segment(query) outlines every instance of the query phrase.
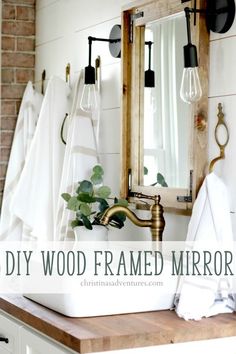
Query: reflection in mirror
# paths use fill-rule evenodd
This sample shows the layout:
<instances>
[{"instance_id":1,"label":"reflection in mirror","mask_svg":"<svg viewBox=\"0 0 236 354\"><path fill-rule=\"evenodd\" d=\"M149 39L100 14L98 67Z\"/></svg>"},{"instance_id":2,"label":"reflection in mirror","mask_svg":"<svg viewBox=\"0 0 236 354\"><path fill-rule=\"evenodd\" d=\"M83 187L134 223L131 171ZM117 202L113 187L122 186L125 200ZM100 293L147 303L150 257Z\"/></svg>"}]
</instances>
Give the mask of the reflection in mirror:
<instances>
[{"instance_id":1,"label":"reflection in mirror","mask_svg":"<svg viewBox=\"0 0 236 354\"><path fill-rule=\"evenodd\" d=\"M176 15L147 24L145 28L145 42L149 41L153 42L151 50L151 68L155 73L155 82L154 87L144 87L144 113L143 158L141 162L141 167L143 171L143 186L154 185L158 187L187 188L189 184L190 162L189 146L191 126L191 106L182 101L179 94L180 90L183 68L183 48L187 40L185 19L184 12ZM150 63L149 56L149 47L145 44L145 71L149 68Z\"/></svg>"}]
</instances>

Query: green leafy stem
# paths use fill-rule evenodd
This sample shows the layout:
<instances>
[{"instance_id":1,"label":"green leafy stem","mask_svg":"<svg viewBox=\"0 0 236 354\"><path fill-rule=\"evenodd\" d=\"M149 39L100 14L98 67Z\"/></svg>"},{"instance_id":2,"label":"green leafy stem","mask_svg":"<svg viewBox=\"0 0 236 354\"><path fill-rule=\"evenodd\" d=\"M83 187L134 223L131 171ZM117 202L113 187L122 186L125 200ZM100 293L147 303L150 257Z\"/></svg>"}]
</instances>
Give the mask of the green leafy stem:
<instances>
[{"instance_id":1,"label":"green leafy stem","mask_svg":"<svg viewBox=\"0 0 236 354\"><path fill-rule=\"evenodd\" d=\"M76 190L75 195L72 196L68 193L63 193L62 197L67 203L67 208L75 213L75 219L71 223L72 228L79 226L84 226L88 229L92 230L94 225L101 225L101 219L104 213L110 206L108 200L112 199L114 204L126 206L129 204L126 199L111 198L111 191L110 187L103 185L103 180L104 172L102 166L97 165L92 169L92 174L89 180L85 180L78 182L78 186ZM109 223L112 227L122 228L127 217L122 213L118 213L112 217Z\"/></svg>"},{"instance_id":2,"label":"green leafy stem","mask_svg":"<svg viewBox=\"0 0 236 354\"><path fill-rule=\"evenodd\" d=\"M167 185L165 178L161 173L157 173L156 178L156 182L152 183L151 186L156 186L158 184L163 187L168 187L168 183ZM148 171L147 167L144 167L144 175L148 175Z\"/></svg>"}]
</instances>

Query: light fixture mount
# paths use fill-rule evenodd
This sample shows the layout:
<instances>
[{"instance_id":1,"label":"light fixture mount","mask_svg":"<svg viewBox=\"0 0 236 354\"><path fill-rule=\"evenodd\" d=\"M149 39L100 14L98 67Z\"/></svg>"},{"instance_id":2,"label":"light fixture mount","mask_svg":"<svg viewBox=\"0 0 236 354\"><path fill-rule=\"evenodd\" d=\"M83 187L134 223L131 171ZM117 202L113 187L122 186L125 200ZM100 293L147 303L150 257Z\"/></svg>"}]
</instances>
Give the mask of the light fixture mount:
<instances>
[{"instance_id":1,"label":"light fixture mount","mask_svg":"<svg viewBox=\"0 0 236 354\"><path fill-rule=\"evenodd\" d=\"M198 1L194 0L194 8L185 8L185 13L187 9L187 11L194 14L194 24L196 24L196 17L197 13L206 13L206 25L208 29L216 33L226 33L231 27L234 21L235 15L235 0L206 0L206 9L197 9L196 6L197 2ZM181 3L189 2L191 0L181 0Z\"/></svg>"},{"instance_id":2,"label":"light fixture mount","mask_svg":"<svg viewBox=\"0 0 236 354\"><path fill-rule=\"evenodd\" d=\"M115 58L120 58L121 56L121 25L117 24L112 27L109 37L109 46L110 54Z\"/></svg>"},{"instance_id":3,"label":"light fixture mount","mask_svg":"<svg viewBox=\"0 0 236 354\"><path fill-rule=\"evenodd\" d=\"M234 21L235 15L235 1L233 0L220 0L210 1L208 0L206 6L207 4L206 11L206 21L208 30L210 30L216 33L226 33L231 27Z\"/></svg>"},{"instance_id":4,"label":"light fixture mount","mask_svg":"<svg viewBox=\"0 0 236 354\"><path fill-rule=\"evenodd\" d=\"M89 52L89 56L88 65L85 69L85 84L95 84L95 68L91 65L92 57L92 44L94 41L107 42L109 43L109 47L110 53L113 57L118 58L120 58L121 54L121 26L119 25L114 25L111 30L109 38L101 38L89 36L88 38Z\"/></svg>"},{"instance_id":5,"label":"light fixture mount","mask_svg":"<svg viewBox=\"0 0 236 354\"><path fill-rule=\"evenodd\" d=\"M184 47L184 67L181 84L180 92L180 96L183 101L190 104L196 102L201 99L202 93L201 85L199 77L198 68L197 47L191 43L191 31L190 18L192 13L194 17L194 25L196 25L197 14L205 14L207 30L217 33L226 33L231 27L234 21L235 15L235 0L205 0L205 8L201 9L197 9L197 0L192 0L193 7L184 7L187 29L187 37L188 43ZM191 0L181 0L182 4Z\"/></svg>"},{"instance_id":6,"label":"light fixture mount","mask_svg":"<svg viewBox=\"0 0 236 354\"><path fill-rule=\"evenodd\" d=\"M84 85L82 94L80 104L81 109L88 112L95 110L97 106L97 94L95 85L96 83L96 72L94 66L92 66L92 45L94 41L106 42L109 43L109 49L112 56L116 58L120 58L121 54L121 25L114 25L111 30L109 38L103 38L88 36L88 45L89 49L88 58L88 66L85 67L84 72Z\"/></svg>"}]
</instances>

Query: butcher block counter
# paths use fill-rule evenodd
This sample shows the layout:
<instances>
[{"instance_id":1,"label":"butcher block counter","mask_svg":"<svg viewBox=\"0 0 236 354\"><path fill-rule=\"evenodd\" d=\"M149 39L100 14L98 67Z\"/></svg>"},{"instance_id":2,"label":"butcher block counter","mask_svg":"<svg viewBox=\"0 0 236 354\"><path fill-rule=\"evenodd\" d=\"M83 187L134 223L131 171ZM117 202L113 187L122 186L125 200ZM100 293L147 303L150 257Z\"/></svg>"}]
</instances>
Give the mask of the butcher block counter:
<instances>
[{"instance_id":1,"label":"butcher block counter","mask_svg":"<svg viewBox=\"0 0 236 354\"><path fill-rule=\"evenodd\" d=\"M1 295L0 302L0 309L10 315L46 335L76 352L86 353L152 346L164 344L176 343L218 338L236 336L236 314L224 314L199 321L185 321L177 317L174 311L164 311L119 315L88 318L71 318L61 315L19 295Z\"/></svg>"}]
</instances>

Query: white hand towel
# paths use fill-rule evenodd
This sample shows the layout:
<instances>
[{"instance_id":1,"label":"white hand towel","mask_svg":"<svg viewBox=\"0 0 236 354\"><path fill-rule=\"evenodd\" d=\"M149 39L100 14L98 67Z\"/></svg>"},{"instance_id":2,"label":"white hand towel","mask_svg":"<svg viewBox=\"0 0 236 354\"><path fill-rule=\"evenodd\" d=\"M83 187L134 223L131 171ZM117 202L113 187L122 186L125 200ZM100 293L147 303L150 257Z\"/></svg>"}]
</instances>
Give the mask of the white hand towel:
<instances>
[{"instance_id":1,"label":"white hand towel","mask_svg":"<svg viewBox=\"0 0 236 354\"><path fill-rule=\"evenodd\" d=\"M15 130L8 167L5 184L4 194L2 204L0 226L0 240L5 240L9 241L12 240L21 240L22 232L22 221L10 211L10 205L25 163L26 156L30 146L34 133L42 103L43 96L35 91L31 82L28 82L25 90L20 108Z\"/></svg>"},{"instance_id":2,"label":"white hand towel","mask_svg":"<svg viewBox=\"0 0 236 354\"><path fill-rule=\"evenodd\" d=\"M37 127L25 165L12 201L12 210L24 223L30 231L31 236L39 240L53 240L56 215L56 209L58 198L65 148L60 138L60 130L65 114L69 112L69 98L70 90L68 84L59 78L53 76L49 81L40 114Z\"/></svg>"},{"instance_id":3,"label":"white hand towel","mask_svg":"<svg viewBox=\"0 0 236 354\"><path fill-rule=\"evenodd\" d=\"M77 82L74 97L71 116L69 118L69 126L66 141L66 147L59 197L57 210L56 233L54 237L55 239L60 240L70 239L74 237L70 222L74 217L73 213L66 209L66 202L62 199L61 194L66 192L72 194L74 193L79 181L90 178L91 170L98 162L96 145L95 132L91 115L82 111L79 107L81 92L82 76L80 76Z\"/></svg>"},{"instance_id":4,"label":"white hand towel","mask_svg":"<svg viewBox=\"0 0 236 354\"><path fill-rule=\"evenodd\" d=\"M233 236L231 224L229 203L227 194L227 190L222 180L213 173L211 173L205 179L194 205L191 219L189 224L187 237L186 241L203 241L207 243L226 242L233 243ZM218 276L187 276L181 279L175 299L176 311L179 316L187 320L191 319L198 320L204 317L208 317L219 313L232 312L235 308L235 302L231 292L232 283L231 280Z\"/></svg>"}]
</instances>

